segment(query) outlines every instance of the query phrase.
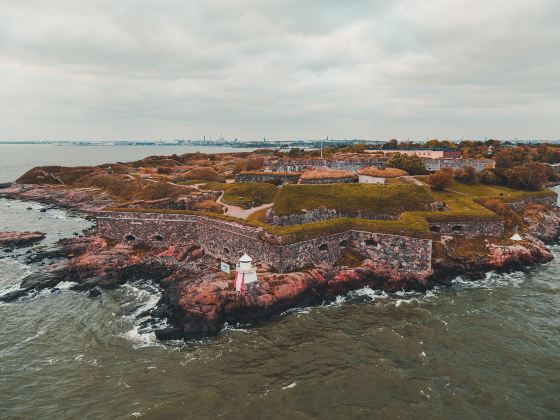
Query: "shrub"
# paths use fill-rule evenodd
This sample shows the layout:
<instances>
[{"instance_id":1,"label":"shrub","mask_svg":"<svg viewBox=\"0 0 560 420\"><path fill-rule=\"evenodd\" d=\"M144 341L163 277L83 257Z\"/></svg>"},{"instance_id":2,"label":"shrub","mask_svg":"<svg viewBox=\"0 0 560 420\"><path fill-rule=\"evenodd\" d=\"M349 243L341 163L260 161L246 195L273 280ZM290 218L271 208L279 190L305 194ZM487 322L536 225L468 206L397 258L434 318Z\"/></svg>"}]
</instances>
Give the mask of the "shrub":
<instances>
[{"instance_id":1,"label":"shrub","mask_svg":"<svg viewBox=\"0 0 560 420\"><path fill-rule=\"evenodd\" d=\"M453 172L450 170L442 170L435 173L429 175L427 179L427 183L435 190L440 191L444 190L450 187L453 183Z\"/></svg>"},{"instance_id":2,"label":"shrub","mask_svg":"<svg viewBox=\"0 0 560 420\"><path fill-rule=\"evenodd\" d=\"M414 155L410 156L405 154L397 153L390 157L387 162L387 166L396 168L401 169L407 172L412 175L417 175L426 173L426 168L421 158Z\"/></svg>"},{"instance_id":3,"label":"shrub","mask_svg":"<svg viewBox=\"0 0 560 420\"><path fill-rule=\"evenodd\" d=\"M477 184L479 180L478 175L475 168L471 166L466 166L459 169L454 173L454 178L458 181L467 184Z\"/></svg>"},{"instance_id":4,"label":"shrub","mask_svg":"<svg viewBox=\"0 0 560 420\"><path fill-rule=\"evenodd\" d=\"M497 176L494 171L495 170L489 169L484 169L479 175L479 180L483 183L489 185L494 185L499 183L499 180Z\"/></svg>"},{"instance_id":5,"label":"shrub","mask_svg":"<svg viewBox=\"0 0 560 420\"><path fill-rule=\"evenodd\" d=\"M541 190L547 182L556 179L556 176L550 166L542 163L528 163L523 165L510 168L503 173L507 185L512 188L519 188L529 190Z\"/></svg>"},{"instance_id":6,"label":"shrub","mask_svg":"<svg viewBox=\"0 0 560 420\"><path fill-rule=\"evenodd\" d=\"M172 172L172 168L170 167L158 167L157 169L157 173L160 174L170 174Z\"/></svg>"}]
</instances>

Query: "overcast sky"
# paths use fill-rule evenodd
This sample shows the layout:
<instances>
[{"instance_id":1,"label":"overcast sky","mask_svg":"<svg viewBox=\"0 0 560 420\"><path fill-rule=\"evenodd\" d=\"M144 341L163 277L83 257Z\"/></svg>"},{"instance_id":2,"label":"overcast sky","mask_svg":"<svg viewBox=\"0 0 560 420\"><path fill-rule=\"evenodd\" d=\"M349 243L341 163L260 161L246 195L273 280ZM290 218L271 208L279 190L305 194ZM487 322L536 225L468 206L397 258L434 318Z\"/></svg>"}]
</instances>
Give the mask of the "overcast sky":
<instances>
[{"instance_id":1,"label":"overcast sky","mask_svg":"<svg viewBox=\"0 0 560 420\"><path fill-rule=\"evenodd\" d=\"M47 139L162 139L216 137L247 139L266 137L270 139L331 138L411 139L440 138L560 138L560 1L554 0L197 0L0 0L0 140Z\"/></svg>"}]
</instances>

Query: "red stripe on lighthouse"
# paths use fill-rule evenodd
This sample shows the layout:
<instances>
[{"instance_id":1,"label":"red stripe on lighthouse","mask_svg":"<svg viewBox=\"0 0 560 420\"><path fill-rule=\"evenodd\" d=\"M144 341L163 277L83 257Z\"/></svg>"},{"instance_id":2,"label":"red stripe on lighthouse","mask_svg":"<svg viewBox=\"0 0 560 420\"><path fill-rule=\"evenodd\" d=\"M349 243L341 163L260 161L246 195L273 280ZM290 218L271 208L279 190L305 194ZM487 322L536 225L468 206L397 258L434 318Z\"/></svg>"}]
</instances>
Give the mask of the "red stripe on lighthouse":
<instances>
[{"instance_id":1,"label":"red stripe on lighthouse","mask_svg":"<svg viewBox=\"0 0 560 420\"><path fill-rule=\"evenodd\" d=\"M244 281L245 273L242 273L241 286L241 293L244 294Z\"/></svg>"}]
</instances>

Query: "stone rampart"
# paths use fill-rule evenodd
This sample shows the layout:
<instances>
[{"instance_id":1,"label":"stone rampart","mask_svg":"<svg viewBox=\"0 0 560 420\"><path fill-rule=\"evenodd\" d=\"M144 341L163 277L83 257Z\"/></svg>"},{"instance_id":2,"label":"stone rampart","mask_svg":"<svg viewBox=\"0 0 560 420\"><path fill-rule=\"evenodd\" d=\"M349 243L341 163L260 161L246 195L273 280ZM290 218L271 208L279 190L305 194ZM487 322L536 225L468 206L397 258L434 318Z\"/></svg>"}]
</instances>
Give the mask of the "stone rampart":
<instances>
[{"instance_id":1,"label":"stone rampart","mask_svg":"<svg viewBox=\"0 0 560 420\"><path fill-rule=\"evenodd\" d=\"M301 173L277 172L242 172L235 175L235 182L240 183L271 183L279 185L280 184L290 183L295 184L300 180Z\"/></svg>"},{"instance_id":2,"label":"stone rampart","mask_svg":"<svg viewBox=\"0 0 560 420\"><path fill-rule=\"evenodd\" d=\"M322 169L326 168L336 170L346 170L354 172L366 167L376 167L384 170L386 161L386 159L372 158L340 160L318 159L308 159L298 158L296 159L281 159L273 163L268 165L268 169L272 171L301 171L313 169Z\"/></svg>"},{"instance_id":3,"label":"stone rampart","mask_svg":"<svg viewBox=\"0 0 560 420\"><path fill-rule=\"evenodd\" d=\"M558 197L557 195L549 195L547 196L529 196L515 202L508 203L508 207L516 211L523 211L527 205L527 204L532 203L542 204L548 206L556 206Z\"/></svg>"},{"instance_id":4,"label":"stone rampart","mask_svg":"<svg viewBox=\"0 0 560 420\"><path fill-rule=\"evenodd\" d=\"M359 218L374 220L394 220L398 219L398 216L387 214L369 214L360 211L355 214L351 214L340 212L334 209L329 209L325 207L318 207L320 208L305 211L301 213L286 215L277 215L272 208L267 211L265 218L265 222L273 225L284 226L294 225L307 223L327 220L344 217Z\"/></svg>"},{"instance_id":5,"label":"stone rampart","mask_svg":"<svg viewBox=\"0 0 560 420\"><path fill-rule=\"evenodd\" d=\"M430 272L432 241L428 239L419 239L410 237L357 231L349 231L290 244L276 245L264 240L265 233L263 229L250 227L227 221L197 215L126 212L101 212L98 217L98 231L101 236L118 241L133 243L147 243L153 246L166 246L184 243L194 243L203 248L208 254L232 264L237 262L242 253L246 252L257 261L267 262L281 272L291 271L322 263L334 263L342 257L347 250L351 249L388 267L403 272Z\"/></svg>"},{"instance_id":6,"label":"stone rampart","mask_svg":"<svg viewBox=\"0 0 560 420\"><path fill-rule=\"evenodd\" d=\"M501 220L485 220L470 221L453 221L429 222L430 228L433 234L442 235L462 236L467 238L486 237L503 237L504 233L504 222Z\"/></svg>"},{"instance_id":7,"label":"stone rampart","mask_svg":"<svg viewBox=\"0 0 560 420\"><path fill-rule=\"evenodd\" d=\"M358 183L358 176L344 176L342 177L301 177L298 184L325 184L346 183Z\"/></svg>"}]
</instances>

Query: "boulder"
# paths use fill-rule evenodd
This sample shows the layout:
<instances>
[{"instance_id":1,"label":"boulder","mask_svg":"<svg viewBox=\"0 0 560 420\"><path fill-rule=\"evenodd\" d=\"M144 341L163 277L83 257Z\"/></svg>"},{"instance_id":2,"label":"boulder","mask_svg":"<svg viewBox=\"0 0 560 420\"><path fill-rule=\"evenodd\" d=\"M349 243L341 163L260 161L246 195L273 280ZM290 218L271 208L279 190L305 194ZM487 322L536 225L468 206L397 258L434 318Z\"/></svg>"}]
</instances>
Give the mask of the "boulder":
<instances>
[{"instance_id":1,"label":"boulder","mask_svg":"<svg viewBox=\"0 0 560 420\"><path fill-rule=\"evenodd\" d=\"M0 247L17 247L28 246L40 241L44 239L46 235L41 232L5 232L0 232Z\"/></svg>"}]
</instances>

